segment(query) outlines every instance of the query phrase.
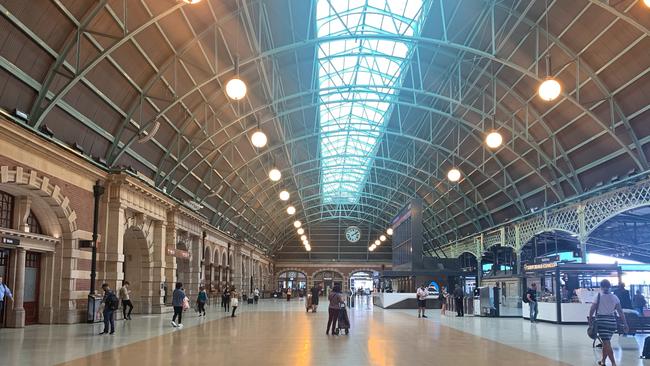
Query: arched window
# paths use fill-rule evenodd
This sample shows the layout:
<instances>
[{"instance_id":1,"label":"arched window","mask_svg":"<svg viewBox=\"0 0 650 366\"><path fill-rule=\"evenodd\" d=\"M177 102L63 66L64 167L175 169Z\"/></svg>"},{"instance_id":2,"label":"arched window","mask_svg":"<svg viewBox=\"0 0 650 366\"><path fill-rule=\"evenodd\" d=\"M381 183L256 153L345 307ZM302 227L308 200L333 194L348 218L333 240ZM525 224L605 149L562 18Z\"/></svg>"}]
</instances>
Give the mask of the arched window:
<instances>
[{"instance_id":1,"label":"arched window","mask_svg":"<svg viewBox=\"0 0 650 366\"><path fill-rule=\"evenodd\" d=\"M31 210L30 213L27 219L27 224L30 233L39 234L43 234L43 232L40 224L37 218Z\"/></svg>"},{"instance_id":2,"label":"arched window","mask_svg":"<svg viewBox=\"0 0 650 366\"><path fill-rule=\"evenodd\" d=\"M4 192L0 191L0 227L7 228L12 228L12 224L14 204L14 197Z\"/></svg>"}]
</instances>

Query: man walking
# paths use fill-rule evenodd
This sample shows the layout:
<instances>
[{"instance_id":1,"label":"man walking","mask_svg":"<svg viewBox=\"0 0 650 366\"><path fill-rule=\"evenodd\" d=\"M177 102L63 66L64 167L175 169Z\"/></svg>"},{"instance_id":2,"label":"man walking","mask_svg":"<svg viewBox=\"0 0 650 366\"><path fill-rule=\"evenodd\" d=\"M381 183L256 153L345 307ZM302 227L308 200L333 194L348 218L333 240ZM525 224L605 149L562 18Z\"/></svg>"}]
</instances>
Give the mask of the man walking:
<instances>
[{"instance_id":1,"label":"man walking","mask_svg":"<svg viewBox=\"0 0 650 366\"><path fill-rule=\"evenodd\" d=\"M128 288L130 284L128 281L124 281L122 286L119 291L119 297L122 303L123 313L123 318L126 320L132 320L130 315L132 311L133 307L132 303L130 299L130 292ZM127 311L127 307L129 307L128 314Z\"/></svg>"},{"instance_id":2,"label":"man walking","mask_svg":"<svg viewBox=\"0 0 650 366\"><path fill-rule=\"evenodd\" d=\"M104 296L102 302L104 305L103 316L104 328L100 335L109 333L109 324L110 326L110 334L113 335L115 331L114 313L119 307L119 300L115 294L111 290L108 284L105 283L101 286L104 292Z\"/></svg>"},{"instance_id":3,"label":"man walking","mask_svg":"<svg viewBox=\"0 0 650 366\"><path fill-rule=\"evenodd\" d=\"M455 304L457 313L457 317L463 317L464 315L464 295L463 291L460 286L461 285L456 285L455 287L454 294Z\"/></svg>"},{"instance_id":4,"label":"man walking","mask_svg":"<svg viewBox=\"0 0 650 366\"><path fill-rule=\"evenodd\" d=\"M624 309L633 309L630 293L625 287L626 287L625 283L621 282L617 289L613 293L619 298L621 306Z\"/></svg>"},{"instance_id":5,"label":"man walking","mask_svg":"<svg viewBox=\"0 0 650 366\"><path fill-rule=\"evenodd\" d=\"M429 293L424 284L422 284L420 288L419 287L416 293L416 294L418 306L418 318L422 317L423 318L428 318L425 314L426 304L426 300L429 294Z\"/></svg>"},{"instance_id":6,"label":"man walking","mask_svg":"<svg viewBox=\"0 0 650 366\"><path fill-rule=\"evenodd\" d=\"M320 284L314 284L314 285L310 290L312 297L312 304L311 309L313 313L317 312L317 308L319 304L319 296L321 291Z\"/></svg>"},{"instance_id":7,"label":"man walking","mask_svg":"<svg viewBox=\"0 0 650 366\"><path fill-rule=\"evenodd\" d=\"M5 298L9 298L13 300L13 296L9 288L4 284L2 275L1 277L0 275L0 320L2 320Z\"/></svg>"},{"instance_id":8,"label":"man walking","mask_svg":"<svg viewBox=\"0 0 650 366\"><path fill-rule=\"evenodd\" d=\"M536 283L533 283L526 293L526 297L528 301L530 314L529 316L531 323L535 323L537 321L538 309L538 304L536 298L537 291L537 287Z\"/></svg>"}]
</instances>

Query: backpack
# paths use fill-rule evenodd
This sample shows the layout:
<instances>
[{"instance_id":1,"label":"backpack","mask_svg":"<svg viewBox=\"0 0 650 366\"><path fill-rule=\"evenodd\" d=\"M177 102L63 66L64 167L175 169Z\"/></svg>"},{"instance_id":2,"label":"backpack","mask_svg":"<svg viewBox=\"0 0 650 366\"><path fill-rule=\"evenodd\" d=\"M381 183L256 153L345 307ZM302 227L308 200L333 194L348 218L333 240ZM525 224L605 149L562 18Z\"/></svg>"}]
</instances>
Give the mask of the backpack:
<instances>
[{"instance_id":1,"label":"backpack","mask_svg":"<svg viewBox=\"0 0 650 366\"><path fill-rule=\"evenodd\" d=\"M119 301L117 297L113 292L109 292L106 296L105 305L109 310L117 310L119 307Z\"/></svg>"}]
</instances>

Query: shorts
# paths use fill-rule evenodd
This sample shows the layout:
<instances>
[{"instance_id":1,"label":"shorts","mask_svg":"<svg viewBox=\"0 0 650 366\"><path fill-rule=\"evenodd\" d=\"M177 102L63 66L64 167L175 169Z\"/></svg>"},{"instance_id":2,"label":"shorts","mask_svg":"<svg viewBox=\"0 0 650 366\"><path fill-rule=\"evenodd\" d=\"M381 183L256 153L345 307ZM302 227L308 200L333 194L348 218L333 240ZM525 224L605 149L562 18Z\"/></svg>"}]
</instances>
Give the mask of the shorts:
<instances>
[{"instance_id":1,"label":"shorts","mask_svg":"<svg viewBox=\"0 0 650 366\"><path fill-rule=\"evenodd\" d=\"M418 304L418 308L421 308L426 307L426 300L419 300L418 298L417 302Z\"/></svg>"}]
</instances>

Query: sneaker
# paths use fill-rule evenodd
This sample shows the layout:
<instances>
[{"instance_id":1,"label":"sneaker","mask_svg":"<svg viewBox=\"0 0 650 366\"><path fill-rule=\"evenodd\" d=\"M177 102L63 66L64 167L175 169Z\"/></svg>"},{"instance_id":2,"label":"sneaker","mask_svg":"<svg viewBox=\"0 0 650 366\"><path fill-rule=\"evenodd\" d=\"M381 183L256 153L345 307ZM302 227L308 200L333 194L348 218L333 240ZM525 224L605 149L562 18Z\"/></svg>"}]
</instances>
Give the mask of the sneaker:
<instances>
[{"instance_id":1,"label":"sneaker","mask_svg":"<svg viewBox=\"0 0 650 366\"><path fill-rule=\"evenodd\" d=\"M113 335L114 335L115 331L112 331L108 334Z\"/></svg>"},{"instance_id":2,"label":"sneaker","mask_svg":"<svg viewBox=\"0 0 650 366\"><path fill-rule=\"evenodd\" d=\"M178 328L183 328L183 324L178 324Z\"/></svg>"},{"instance_id":3,"label":"sneaker","mask_svg":"<svg viewBox=\"0 0 650 366\"><path fill-rule=\"evenodd\" d=\"M422 315L422 318L429 318L425 315Z\"/></svg>"},{"instance_id":4,"label":"sneaker","mask_svg":"<svg viewBox=\"0 0 650 366\"><path fill-rule=\"evenodd\" d=\"M171 321L171 325L174 327L178 327L178 324L173 321Z\"/></svg>"},{"instance_id":5,"label":"sneaker","mask_svg":"<svg viewBox=\"0 0 650 366\"><path fill-rule=\"evenodd\" d=\"M109 333L107 332L102 332L97 335L103 335Z\"/></svg>"}]
</instances>

